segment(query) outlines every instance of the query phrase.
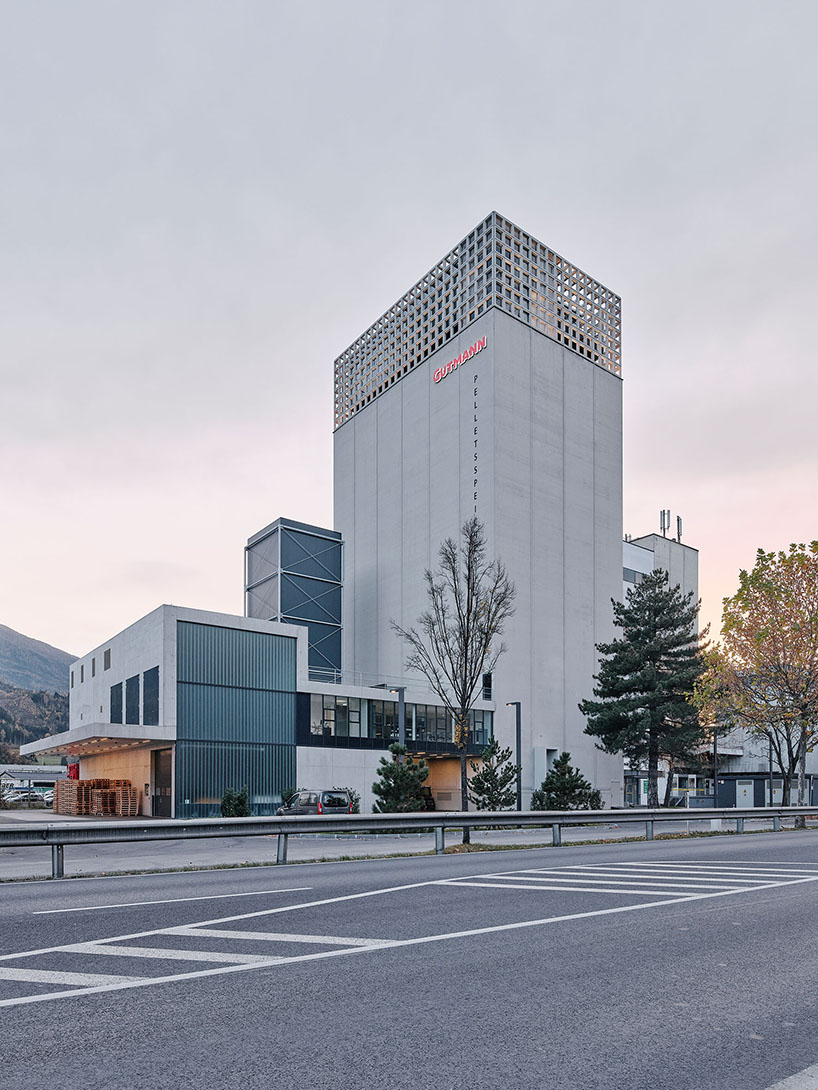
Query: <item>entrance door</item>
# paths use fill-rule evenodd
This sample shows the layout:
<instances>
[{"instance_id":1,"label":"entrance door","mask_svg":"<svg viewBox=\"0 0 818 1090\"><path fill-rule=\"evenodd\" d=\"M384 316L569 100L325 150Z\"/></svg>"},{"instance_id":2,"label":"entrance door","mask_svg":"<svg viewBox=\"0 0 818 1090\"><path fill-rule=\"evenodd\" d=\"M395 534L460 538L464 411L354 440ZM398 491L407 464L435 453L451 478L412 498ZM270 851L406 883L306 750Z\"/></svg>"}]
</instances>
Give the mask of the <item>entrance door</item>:
<instances>
[{"instance_id":1,"label":"entrance door","mask_svg":"<svg viewBox=\"0 0 818 1090\"><path fill-rule=\"evenodd\" d=\"M152 751L152 783L153 787L151 805L152 816L170 818L172 814L172 748Z\"/></svg>"},{"instance_id":2,"label":"entrance door","mask_svg":"<svg viewBox=\"0 0 818 1090\"><path fill-rule=\"evenodd\" d=\"M754 780L738 780L736 786L736 807L741 808L753 807L755 805L754 798Z\"/></svg>"}]
</instances>

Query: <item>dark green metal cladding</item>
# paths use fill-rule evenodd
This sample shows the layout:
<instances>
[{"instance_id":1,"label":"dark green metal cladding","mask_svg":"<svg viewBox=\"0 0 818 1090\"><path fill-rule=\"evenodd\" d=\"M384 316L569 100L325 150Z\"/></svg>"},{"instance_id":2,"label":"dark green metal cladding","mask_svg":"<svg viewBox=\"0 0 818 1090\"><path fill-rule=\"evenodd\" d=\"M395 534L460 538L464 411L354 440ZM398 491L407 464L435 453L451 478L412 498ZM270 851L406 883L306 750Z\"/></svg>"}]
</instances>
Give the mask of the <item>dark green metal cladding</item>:
<instances>
[{"instance_id":1,"label":"dark green metal cladding","mask_svg":"<svg viewBox=\"0 0 818 1090\"><path fill-rule=\"evenodd\" d=\"M279 803L282 789L295 784L296 760L296 640L291 637L180 621L177 630L177 691L176 816L181 818L217 815L225 790L247 787L251 811L255 814L271 814Z\"/></svg>"},{"instance_id":2,"label":"dark green metal cladding","mask_svg":"<svg viewBox=\"0 0 818 1090\"><path fill-rule=\"evenodd\" d=\"M223 795L228 788L239 790L247 786L251 812L256 815L272 815L281 801L281 791L296 784L296 746L214 742L179 741L176 745L177 769L177 817L186 818L218 816Z\"/></svg>"},{"instance_id":3,"label":"dark green metal cladding","mask_svg":"<svg viewBox=\"0 0 818 1090\"><path fill-rule=\"evenodd\" d=\"M177 659L177 681L215 685L295 692L296 686L296 641L290 637L179 621L178 626Z\"/></svg>"},{"instance_id":4,"label":"dark green metal cladding","mask_svg":"<svg viewBox=\"0 0 818 1090\"><path fill-rule=\"evenodd\" d=\"M239 742L258 742L280 744L294 744L296 694L261 690L181 683L177 685L177 738L182 739Z\"/></svg>"}]
</instances>

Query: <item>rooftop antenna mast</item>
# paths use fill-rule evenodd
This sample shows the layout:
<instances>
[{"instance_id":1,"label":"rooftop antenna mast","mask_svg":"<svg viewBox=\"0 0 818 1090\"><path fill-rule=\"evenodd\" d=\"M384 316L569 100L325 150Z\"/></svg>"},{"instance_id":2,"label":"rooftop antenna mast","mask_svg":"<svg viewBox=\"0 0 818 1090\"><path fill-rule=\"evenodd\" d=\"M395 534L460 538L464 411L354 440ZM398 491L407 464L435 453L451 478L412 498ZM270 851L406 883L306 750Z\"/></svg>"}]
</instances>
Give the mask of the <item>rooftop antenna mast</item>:
<instances>
[{"instance_id":1,"label":"rooftop antenna mast","mask_svg":"<svg viewBox=\"0 0 818 1090\"><path fill-rule=\"evenodd\" d=\"M679 516L677 516L677 542L681 544L682 538L682 518Z\"/></svg>"},{"instance_id":2,"label":"rooftop antenna mast","mask_svg":"<svg viewBox=\"0 0 818 1090\"><path fill-rule=\"evenodd\" d=\"M670 528L670 523L671 513L669 509L668 510L662 509L660 512L660 527L663 537L667 537L667 532Z\"/></svg>"}]
</instances>

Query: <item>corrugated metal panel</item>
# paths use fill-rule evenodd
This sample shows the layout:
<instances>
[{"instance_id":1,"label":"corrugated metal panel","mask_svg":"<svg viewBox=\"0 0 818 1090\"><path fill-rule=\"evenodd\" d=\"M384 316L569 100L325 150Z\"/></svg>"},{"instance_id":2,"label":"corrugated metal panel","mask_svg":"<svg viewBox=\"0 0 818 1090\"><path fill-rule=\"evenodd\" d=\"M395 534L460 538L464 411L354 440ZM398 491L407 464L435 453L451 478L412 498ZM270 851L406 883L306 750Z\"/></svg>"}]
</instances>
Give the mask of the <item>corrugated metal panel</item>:
<instances>
[{"instance_id":1,"label":"corrugated metal panel","mask_svg":"<svg viewBox=\"0 0 818 1090\"><path fill-rule=\"evenodd\" d=\"M294 692L296 687L296 640L291 637L178 621L177 675L179 682L198 682L206 684Z\"/></svg>"},{"instance_id":2,"label":"corrugated metal panel","mask_svg":"<svg viewBox=\"0 0 818 1090\"><path fill-rule=\"evenodd\" d=\"M273 814L280 803L282 789L296 786L296 750L294 745L275 745L209 742L179 741L176 747L176 817L183 818L219 816L222 796L228 788L239 790L246 784L252 813L260 815Z\"/></svg>"},{"instance_id":3,"label":"corrugated metal panel","mask_svg":"<svg viewBox=\"0 0 818 1090\"><path fill-rule=\"evenodd\" d=\"M233 742L258 742L284 744L295 744L295 694L252 689L234 688L178 682L177 687L177 738Z\"/></svg>"}]
</instances>

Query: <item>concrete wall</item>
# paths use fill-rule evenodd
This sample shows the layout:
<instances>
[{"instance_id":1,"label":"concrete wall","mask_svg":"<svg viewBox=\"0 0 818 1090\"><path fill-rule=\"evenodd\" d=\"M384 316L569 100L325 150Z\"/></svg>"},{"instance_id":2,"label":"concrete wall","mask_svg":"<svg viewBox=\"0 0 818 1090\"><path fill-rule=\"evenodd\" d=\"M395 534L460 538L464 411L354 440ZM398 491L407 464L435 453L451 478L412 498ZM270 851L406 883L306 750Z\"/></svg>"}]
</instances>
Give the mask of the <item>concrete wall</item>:
<instances>
[{"instance_id":1,"label":"concrete wall","mask_svg":"<svg viewBox=\"0 0 818 1090\"><path fill-rule=\"evenodd\" d=\"M345 600L345 669L385 675L404 675L405 649L389 629L390 619L409 627L426 606L423 569L435 566L440 543L476 513L486 527L489 552L504 560L517 586L517 610L503 638L510 648L495 673L495 733L503 744L513 744L513 712L503 715L505 701L521 700L524 804L534 784L533 749L566 749L611 805L622 801L622 762L595 749L576 704L591 693L597 656L593 645L614 635L610 600L622 594L622 439L620 379L494 308L335 432L335 525L346 541ZM485 335L487 347L436 384L432 373Z\"/></svg>"},{"instance_id":2,"label":"concrete wall","mask_svg":"<svg viewBox=\"0 0 818 1090\"><path fill-rule=\"evenodd\" d=\"M80 759L80 778L84 779L97 778L122 779L130 781L132 787L141 793L140 806L140 814L150 815L151 749L133 749L131 750L116 750Z\"/></svg>"},{"instance_id":3,"label":"concrete wall","mask_svg":"<svg viewBox=\"0 0 818 1090\"><path fill-rule=\"evenodd\" d=\"M659 568L668 572L670 585L679 585L684 594L693 592L695 599L698 599L698 550L657 534L653 534L633 539L633 544L649 549L654 555L654 568Z\"/></svg>"},{"instance_id":4,"label":"concrete wall","mask_svg":"<svg viewBox=\"0 0 818 1090\"><path fill-rule=\"evenodd\" d=\"M370 787L377 777L377 770L381 757L389 755L387 751L299 746L297 750L297 787L323 789L335 787L342 788L354 788L361 796L361 813L371 813L375 798Z\"/></svg>"},{"instance_id":5,"label":"concrete wall","mask_svg":"<svg viewBox=\"0 0 818 1090\"><path fill-rule=\"evenodd\" d=\"M73 685L69 691L69 722L71 728L90 723L106 723L110 721L110 688L117 683L123 683L123 720L124 716L124 684L127 678L140 674L140 687L142 672L160 666L160 695L159 722L168 725L175 725L175 685L169 686L164 658L166 610L170 607L159 607L122 631L72 664ZM110 669L104 670L105 651L110 651Z\"/></svg>"}]
</instances>

